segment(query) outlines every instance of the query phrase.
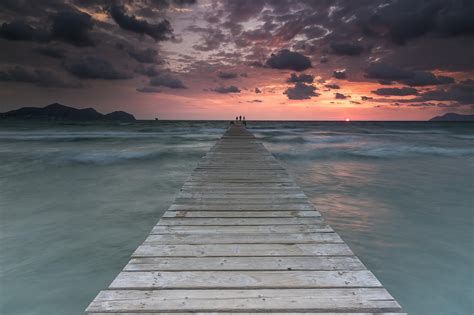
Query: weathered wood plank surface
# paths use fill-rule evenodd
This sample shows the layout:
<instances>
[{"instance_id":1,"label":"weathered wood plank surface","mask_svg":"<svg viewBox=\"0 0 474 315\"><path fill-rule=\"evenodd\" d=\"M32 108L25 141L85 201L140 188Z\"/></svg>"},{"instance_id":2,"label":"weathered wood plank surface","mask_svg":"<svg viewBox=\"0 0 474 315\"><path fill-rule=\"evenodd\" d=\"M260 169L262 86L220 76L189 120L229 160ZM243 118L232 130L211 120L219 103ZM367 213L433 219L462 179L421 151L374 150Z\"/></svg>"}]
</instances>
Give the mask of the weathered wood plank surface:
<instances>
[{"instance_id":1,"label":"weathered wood plank surface","mask_svg":"<svg viewBox=\"0 0 474 315\"><path fill-rule=\"evenodd\" d=\"M101 291L85 311L89 314L101 315L110 314L220 314L327 314L402 314L400 306L336 233L324 221L320 214L302 191L278 162L253 135L241 126L232 126L203 158L183 186L173 203L142 244L135 250L130 261L106 290Z\"/></svg>"}]
</instances>

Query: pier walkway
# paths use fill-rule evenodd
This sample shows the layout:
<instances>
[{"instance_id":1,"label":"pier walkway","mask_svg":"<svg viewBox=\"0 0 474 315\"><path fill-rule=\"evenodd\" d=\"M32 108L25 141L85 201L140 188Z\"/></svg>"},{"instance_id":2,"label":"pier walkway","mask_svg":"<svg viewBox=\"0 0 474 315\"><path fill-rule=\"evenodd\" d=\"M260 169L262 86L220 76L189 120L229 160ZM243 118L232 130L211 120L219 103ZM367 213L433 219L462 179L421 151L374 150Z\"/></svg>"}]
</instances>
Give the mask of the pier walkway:
<instances>
[{"instance_id":1,"label":"pier walkway","mask_svg":"<svg viewBox=\"0 0 474 315\"><path fill-rule=\"evenodd\" d=\"M101 291L85 311L89 314L100 314L243 313L273 313L296 314L300 313L337 314L402 314L400 306L376 278L361 262L332 228L325 224L320 214L280 164L251 133L241 126L233 125L204 157L181 189L175 201L153 229L143 244L138 247L127 265L106 290Z\"/></svg>"}]
</instances>

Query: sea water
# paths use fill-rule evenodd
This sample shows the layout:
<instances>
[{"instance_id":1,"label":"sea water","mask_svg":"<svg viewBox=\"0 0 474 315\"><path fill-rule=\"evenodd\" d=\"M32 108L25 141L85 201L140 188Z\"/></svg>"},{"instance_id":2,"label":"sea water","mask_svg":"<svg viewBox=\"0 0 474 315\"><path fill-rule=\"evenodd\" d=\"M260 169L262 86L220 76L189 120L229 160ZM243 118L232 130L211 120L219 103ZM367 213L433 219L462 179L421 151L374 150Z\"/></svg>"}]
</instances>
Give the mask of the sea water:
<instances>
[{"instance_id":1,"label":"sea water","mask_svg":"<svg viewBox=\"0 0 474 315\"><path fill-rule=\"evenodd\" d=\"M14 122L0 121L0 314L80 314L100 290L106 288L127 262L132 252L143 240L173 200L176 193L198 162L228 126L227 122L184 122L86 123ZM409 314L473 314L474 216L474 123L382 122L249 122L249 128L282 163L332 226L391 293Z\"/></svg>"}]
</instances>

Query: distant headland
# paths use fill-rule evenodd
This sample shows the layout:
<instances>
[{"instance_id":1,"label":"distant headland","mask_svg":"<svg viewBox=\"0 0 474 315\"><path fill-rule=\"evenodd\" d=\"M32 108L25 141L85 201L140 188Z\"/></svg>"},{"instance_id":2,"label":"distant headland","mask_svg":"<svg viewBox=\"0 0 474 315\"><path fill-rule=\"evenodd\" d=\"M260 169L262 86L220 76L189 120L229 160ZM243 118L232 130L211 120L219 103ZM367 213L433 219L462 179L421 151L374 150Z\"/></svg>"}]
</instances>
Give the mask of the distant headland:
<instances>
[{"instance_id":1,"label":"distant headland","mask_svg":"<svg viewBox=\"0 0 474 315\"><path fill-rule=\"evenodd\" d=\"M0 118L13 119L34 119L57 120L91 121L103 120L114 121L135 121L136 119L133 115L123 111L116 111L106 114L100 113L93 108L89 108L79 109L57 103L53 103L44 107L23 107L19 109L10 111L4 113L0 113Z\"/></svg>"},{"instance_id":2,"label":"distant headland","mask_svg":"<svg viewBox=\"0 0 474 315\"><path fill-rule=\"evenodd\" d=\"M441 116L437 116L430 119L429 121L474 121L474 115L465 115L454 113L447 113Z\"/></svg>"}]
</instances>

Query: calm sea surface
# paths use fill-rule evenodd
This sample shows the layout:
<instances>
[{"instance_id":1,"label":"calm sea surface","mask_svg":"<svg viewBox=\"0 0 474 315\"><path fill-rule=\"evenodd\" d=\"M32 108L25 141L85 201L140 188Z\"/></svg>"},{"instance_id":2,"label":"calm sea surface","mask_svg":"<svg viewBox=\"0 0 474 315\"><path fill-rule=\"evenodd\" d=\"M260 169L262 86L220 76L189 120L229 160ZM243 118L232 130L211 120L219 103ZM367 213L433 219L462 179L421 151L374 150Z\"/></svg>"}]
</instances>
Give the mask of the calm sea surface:
<instances>
[{"instance_id":1,"label":"calm sea surface","mask_svg":"<svg viewBox=\"0 0 474 315\"><path fill-rule=\"evenodd\" d=\"M107 287L173 200L176 193L199 160L225 130L228 122L140 122L128 124L104 124L16 123L0 121L0 314L81 314L99 290ZM464 315L473 313L474 288L474 124L467 123L281 122L249 122L249 128L284 165L332 226L410 314L443 314Z\"/></svg>"}]
</instances>

